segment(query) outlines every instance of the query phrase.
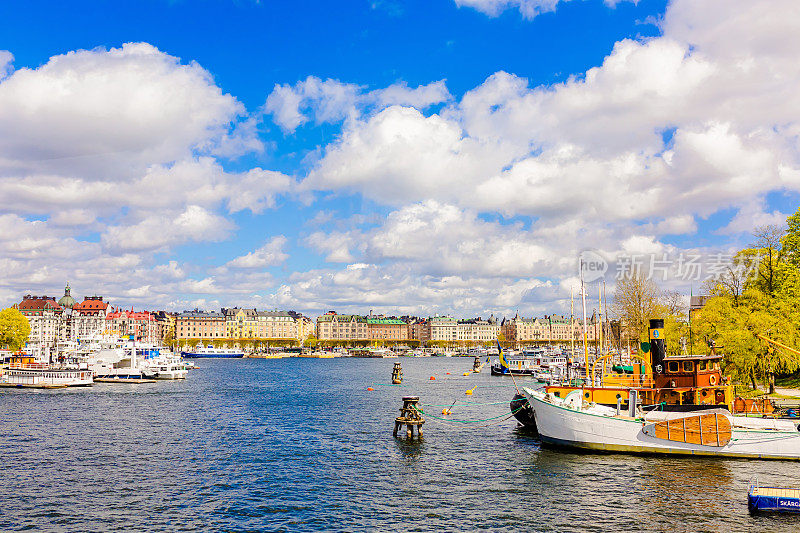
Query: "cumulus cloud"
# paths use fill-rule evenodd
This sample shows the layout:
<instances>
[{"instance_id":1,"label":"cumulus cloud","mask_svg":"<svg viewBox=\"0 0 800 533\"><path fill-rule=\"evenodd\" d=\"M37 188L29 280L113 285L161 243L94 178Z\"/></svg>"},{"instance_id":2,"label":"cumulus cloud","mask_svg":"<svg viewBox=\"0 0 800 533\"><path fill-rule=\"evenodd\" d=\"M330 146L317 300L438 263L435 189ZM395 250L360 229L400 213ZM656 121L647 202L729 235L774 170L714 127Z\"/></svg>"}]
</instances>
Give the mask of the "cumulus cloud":
<instances>
[{"instance_id":1,"label":"cumulus cloud","mask_svg":"<svg viewBox=\"0 0 800 533\"><path fill-rule=\"evenodd\" d=\"M322 80L314 76L309 76L305 80L297 82L294 86L278 84L267 98L264 109L284 131L290 132L313 119L316 124L338 122L348 118L356 118L365 110L378 110L394 104L411 105L421 109L449 100L451 97L443 80L411 88L404 82L397 83L385 88L366 92L364 86L342 82L332 79Z\"/></svg>"},{"instance_id":2,"label":"cumulus cloud","mask_svg":"<svg viewBox=\"0 0 800 533\"><path fill-rule=\"evenodd\" d=\"M541 224L555 225L574 220L586 224L656 224L660 220L709 215L721 209L740 208L752 199L781 188L800 192L797 133L800 128L800 98L794 88L800 81L800 69L782 39L794 44L798 35L786 21L794 6L790 0L749 7L742 13L723 9L723 3L679 1L669 4L664 20L664 35L655 39L619 41L601 65L560 84L531 87L527 80L505 72L497 73L440 112L426 116L415 108L395 106L347 123L339 139L328 147L302 184L306 189L355 191L375 200L397 206L433 198L476 210L536 217ZM676 231L663 225L660 231Z\"/></svg>"},{"instance_id":3,"label":"cumulus cloud","mask_svg":"<svg viewBox=\"0 0 800 533\"><path fill-rule=\"evenodd\" d=\"M110 226L102 233L101 240L104 247L114 252L155 250L186 242L221 241L228 237L234 228L233 223L222 217L200 206L188 205L184 211L174 216L163 215L149 216L135 224Z\"/></svg>"},{"instance_id":4,"label":"cumulus cloud","mask_svg":"<svg viewBox=\"0 0 800 533\"><path fill-rule=\"evenodd\" d=\"M283 251L283 247L287 244L287 238L282 235L274 237L259 248L244 255L235 258L227 263L226 266L238 269L261 269L282 264L288 258L288 254Z\"/></svg>"},{"instance_id":5,"label":"cumulus cloud","mask_svg":"<svg viewBox=\"0 0 800 533\"><path fill-rule=\"evenodd\" d=\"M31 172L72 172L88 178L115 176L126 178L154 163L167 163L189 156L192 150L213 148L228 132L231 126L244 111L244 107L232 96L224 93L215 83L210 73L194 62L186 64L146 43L126 43L121 48L81 50L53 57L39 68L19 68L0 82L0 161L7 161L3 174Z\"/></svg>"}]
</instances>

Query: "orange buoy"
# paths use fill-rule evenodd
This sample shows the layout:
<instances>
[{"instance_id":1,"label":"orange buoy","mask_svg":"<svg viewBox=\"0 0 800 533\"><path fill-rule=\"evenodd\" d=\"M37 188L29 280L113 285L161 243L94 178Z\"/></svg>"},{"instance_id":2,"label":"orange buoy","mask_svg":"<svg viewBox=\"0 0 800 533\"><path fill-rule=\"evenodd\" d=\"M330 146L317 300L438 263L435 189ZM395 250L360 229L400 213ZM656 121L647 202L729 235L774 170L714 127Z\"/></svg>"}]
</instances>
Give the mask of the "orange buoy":
<instances>
[{"instance_id":1,"label":"orange buoy","mask_svg":"<svg viewBox=\"0 0 800 533\"><path fill-rule=\"evenodd\" d=\"M432 377L431 375L430 380L435 380L436 379L433 375Z\"/></svg>"},{"instance_id":2,"label":"orange buoy","mask_svg":"<svg viewBox=\"0 0 800 533\"><path fill-rule=\"evenodd\" d=\"M445 409L442 410L442 415L448 415L450 414L450 410L445 408Z\"/></svg>"},{"instance_id":3,"label":"orange buoy","mask_svg":"<svg viewBox=\"0 0 800 533\"><path fill-rule=\"evenodd\" d=\"M375 390L371 387L369 387L368 386L367 391L373 391Z\"/></svg>"},{"instance_id":4,"label":"orange buoy","mask_svg":"<svg viewBox=\"0 0 800 533\"><path fill-rule=\"evenodd\" d=\"M450 372L446 372L447 376L448 375L452 374Z\"/></svg>"}]
</instances>

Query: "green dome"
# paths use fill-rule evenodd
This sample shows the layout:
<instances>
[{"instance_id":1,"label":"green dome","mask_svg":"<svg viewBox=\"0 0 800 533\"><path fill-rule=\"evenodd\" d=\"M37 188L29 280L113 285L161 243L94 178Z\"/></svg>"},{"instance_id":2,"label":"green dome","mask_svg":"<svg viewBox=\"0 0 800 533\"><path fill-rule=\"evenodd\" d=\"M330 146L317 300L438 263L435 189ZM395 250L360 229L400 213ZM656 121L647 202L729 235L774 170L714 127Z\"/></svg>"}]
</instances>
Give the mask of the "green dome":
<instances>
[{"instance_id":1,"label":"green dome","mask_svg":"<svg viewBox=\"0 0 800 533\"><path fill-rule=\"evenodd\" d=\"M65 293L62 298L57 301L59 305L65 308L71 308L77 303L75 299L71 296L69 283L67 283L65 289Z\"/></svg>"}]
</instances>

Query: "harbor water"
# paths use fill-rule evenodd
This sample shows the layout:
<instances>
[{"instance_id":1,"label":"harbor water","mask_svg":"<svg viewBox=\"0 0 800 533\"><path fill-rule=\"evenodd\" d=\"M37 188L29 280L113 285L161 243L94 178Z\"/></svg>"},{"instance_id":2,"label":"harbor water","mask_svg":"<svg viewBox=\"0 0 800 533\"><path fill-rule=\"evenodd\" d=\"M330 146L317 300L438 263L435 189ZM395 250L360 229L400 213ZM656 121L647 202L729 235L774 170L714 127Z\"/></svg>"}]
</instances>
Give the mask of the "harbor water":
<instances>
[{"instance_id":1,"label":"harbor water","mask_svg":"<svg viewBox=\"0 0 800 533\"><path fill-rule=\"evenodd\" d=\"M800 463L571 453L540 448L537 438L505 418L514 389L511 377L490 377L488 365L481 374L461 375L472 367L472 358L401 358L404 384L389 385L394 359L294 359L201 359L187 380L138 385L97 384L89 388L44 391L0 390L3 468L0 496L0 530L145 531L353 531L357 530L448 531L797 531L800 526L796 515L750 516L747 510L747 483L757 475L762 485L800 486ZM402 395L419 395L427 417L422 442L391 438ZM450 417L440 414L455 401Z\"/></svg>"}]
</instances>

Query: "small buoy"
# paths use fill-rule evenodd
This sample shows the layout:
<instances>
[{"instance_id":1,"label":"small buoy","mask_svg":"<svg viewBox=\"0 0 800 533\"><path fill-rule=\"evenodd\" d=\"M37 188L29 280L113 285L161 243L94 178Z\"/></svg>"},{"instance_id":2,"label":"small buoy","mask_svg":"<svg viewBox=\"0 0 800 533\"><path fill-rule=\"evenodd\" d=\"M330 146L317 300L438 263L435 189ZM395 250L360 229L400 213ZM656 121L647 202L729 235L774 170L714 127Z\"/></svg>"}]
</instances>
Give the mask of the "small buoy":
<instances>
[{"instance_id":1,"label":"small buoy","mask_svg":"<svg viewBox=\"0 0 800 533\"><path fill-rule=\"evenodd\" d=\"M436 379L433 375L432 377L431 375L430 380L435 380Z\"/></svg>"},{"instance_id":2,"label":"small buoy","mask_svg":"<svg viewBox=\"0 0 800 533\"><path fill-rule=\"evenodd\" d=\"M469 376L471 372L465 372L464 371L463 376Z\"/></svg>"},{"instance_id":3,"label":"small buoy","mask_svg":"<svg viewBox=\"0 0 800 533\"><path fill-rule=\"evenodd\" d=\"M442 410L442 415L448 415L450 414L450 410L445 408L445 409Z\"/></svg>"},{"instance_id":4,"label":"small buoy","mask_svg":"<svg viewBox=\"0 0 800 533\"><path fill-rule=\"evenodd\" d=\"M473 390L468 390L466 391L465 392L466 395L471 395L473 394Z\"/></svg>"},{"instance_id":5,"label":"small buoy","mask_svg":"<svg viewBox=\"0 0 800 533\"><path fill-rule=\"evenodd\" d=\"M447 376L448 375L452 374L450 372L446 372Z\"/></svg>"},{"instance_id":6,"label":"small buoy","mask_svg":"<svg viewBox=\"0 0 800 533\"><path fill-rule=\"evenodd\" d=\"M367 391L373 391L375 390L371 387L369 387L368 386Z\"/></svg>"}]
</instances>

